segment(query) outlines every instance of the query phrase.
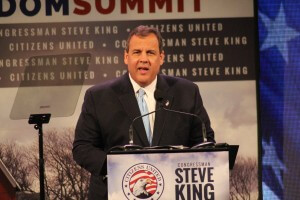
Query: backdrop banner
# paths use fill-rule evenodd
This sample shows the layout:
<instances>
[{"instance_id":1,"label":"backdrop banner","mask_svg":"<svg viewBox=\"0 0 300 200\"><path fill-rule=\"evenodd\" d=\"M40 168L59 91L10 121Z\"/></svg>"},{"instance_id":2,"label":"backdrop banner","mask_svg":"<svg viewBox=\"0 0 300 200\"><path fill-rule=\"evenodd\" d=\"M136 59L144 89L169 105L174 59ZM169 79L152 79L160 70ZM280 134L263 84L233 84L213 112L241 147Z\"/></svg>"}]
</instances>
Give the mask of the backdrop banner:
<instances>
[{"instance_id":1,"label":"backdrop banner","mask_svg":"<svg viewBox=\"0 0 300 200\"><path fill-rule=\"evenodd\" d=\"M236 166L242 166L231 173L230 197L257 199L258 195L258 139L256 89L257 72L256 43L256 20L254 16L254 0L191 0L119 0L109 0L79 1L73 0L41 1L21 1L11 0L9 1L0 1L0 42L1 46L0 57L0 122L0 142L14 141L21 146L30 147L36 140L36 131L28 124L26 114L31 112L32 104L44 99L37 108L41 113L52 109L63 112L68 109L67 115L56 114L44 128L45 134L54 130L62 135L68 130L74 128L78 119L86 90L93 85L117 78L128 71L123 61L124 49L129 32L138 25L146 25L158 28L163 36L163 46L166 56L161 70L162 74L179 77L193 81L198 85L206 109L210 117L217 142L240 145ZM68 103L63 103L65 99L61 93L74 99ZM244 191L236 186L241 184L244 179ZM31 95L19 98L22 92Z\"/></svg>"}]
</instances>

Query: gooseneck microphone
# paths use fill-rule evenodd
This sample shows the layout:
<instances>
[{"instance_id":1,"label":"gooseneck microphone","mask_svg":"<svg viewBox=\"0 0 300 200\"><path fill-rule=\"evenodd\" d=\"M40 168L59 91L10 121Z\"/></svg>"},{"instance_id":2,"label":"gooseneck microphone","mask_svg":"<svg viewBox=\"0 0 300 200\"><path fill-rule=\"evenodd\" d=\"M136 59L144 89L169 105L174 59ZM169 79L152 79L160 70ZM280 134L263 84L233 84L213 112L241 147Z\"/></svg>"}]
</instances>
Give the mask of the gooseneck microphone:
<instances>
[{"instance_id":1,"label":"gooseneck microphone","mask_svg":"<svg viewBox=\"0 0 300 200\"><path fill-rule=\"evenodd\" d=\"M154 97L159 104L159 109L165 110L166 111L190 116L195 117L200 120L202 128L202 132L203 142L192 147L193 148L198 148L204 146L208 146L214 144L214 142L208 142L207 140L207 136L205 124L201 117L195 114L181 111L174 110L166 108L167 105L168 107L169 102L165 97L165 96L162 91L161 91L157 89L154 94Z\"/></svg>"},{"instance_id":2,"label":"gooseneck microphone","mask_svg":"<svg viewBox=\"0 0 300 200\"><path fill-rule=\"evenodd\" d=\"M140 116L135 117L132 121L130 125L129 132L129 146L132 145L134 145L133 140L134 131L133 126L136 120L140 119L141 118L156 112L162 109L160 108L158 109L153 111Z\"/></svg>"},{"instance_id":3,"label":"gooseneck microphone","mask_svg":"<svg viewBox=\"0 0 300 200\"><path fill-rule=\"evenodd\" d=\"M161 90L156 89L154 93L154 97L158 104L160 104L157 109L151 112L135 117L132 121L129 128L129 144L122 146L117 146L113 147L108 151L121 150L130 150L147 149L151 149L151 146L150 148L146 148L138 145L135 145L133 141L134 139L134 128L133 128L136 121L141 118L156 112L164 110L168 112L171 112L190 116L195 117L200 120L202 127L202 136L204 141L192 147L192 149L194 148L198 148L202 147L211 146L215 144L216 143L207 141L207 137L205 124L201 118L201 117L195 114L181 111L174 110L166 108L167 105L168 107L169 102ZM160 148L165 148L165 147L173 149L178 149L182 148L182 145L178 146L170 146L165 146ZM155 147L153 148L157 148L159 147Z\"/></svg>"},{"instance_id":4,"label":"gooseneck microphone","mask_svg":"<svg viewBox=\"0 0 300 200\"><path fill-rule=\"evenodd\" d=\"M144 149L144 147L137 145L134 144L133 139L134 135L134 131L133 126L136 121L137 120L141 118L151 114L158 111L158 110L162 110L160 109L150 112L145 114L135 117L132 121L129 128L129 144L128 144L121 146L115 146L109 149L108 152L116 151L120 150L122 151L131 150L135 150Z\"/></svg>"}]
</instances>

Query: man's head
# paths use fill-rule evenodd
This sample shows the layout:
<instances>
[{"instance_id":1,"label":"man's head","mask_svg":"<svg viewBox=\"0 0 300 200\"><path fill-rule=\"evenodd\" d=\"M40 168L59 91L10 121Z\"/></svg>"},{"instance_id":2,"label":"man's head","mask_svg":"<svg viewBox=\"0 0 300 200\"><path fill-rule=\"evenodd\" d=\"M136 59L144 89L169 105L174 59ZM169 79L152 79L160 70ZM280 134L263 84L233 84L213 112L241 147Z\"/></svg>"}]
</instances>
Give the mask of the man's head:
<instances>
[{"instance_id":1,"label":"man's head","mask_svg":"<svg viewBox=\"0 0 300 200\"><path fill-rule=\"evenodd\" d=\"M127 42L127 46L124 52L124 63L128 65L128 70L131 76L140 86L144 87L152 83L158 73L159 73L160 67L163 63L164 59L164 53L162 49L162 39L160 34L155 28L144 26L139 26L133 30L129 35Z\"/></svg>"}]
</instances>

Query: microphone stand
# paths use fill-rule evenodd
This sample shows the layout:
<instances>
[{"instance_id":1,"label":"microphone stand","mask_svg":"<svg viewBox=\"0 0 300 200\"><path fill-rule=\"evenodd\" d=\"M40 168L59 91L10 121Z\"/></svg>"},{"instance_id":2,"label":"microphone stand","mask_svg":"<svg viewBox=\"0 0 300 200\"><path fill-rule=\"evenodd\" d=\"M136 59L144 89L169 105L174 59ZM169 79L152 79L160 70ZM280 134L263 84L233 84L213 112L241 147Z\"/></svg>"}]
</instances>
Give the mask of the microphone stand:
<instances>
[{"instance_id":1,"label":"microphone stand","mask_svg":"<svg viewBox=\"0 0 300 200\"><path fill-rule=\"evenodd\" d=\"M133 125L134 124L136 120L151 114L156 112L162 109L160 108L158 109L153 111L137 117L133 119L129 129L129 147L130 145L134 145L133 142L133 136L134 132Z\"/></svg>"},{"instance_id":2,"label":"microphone stand","mask_svg":"<svg viewBox=\"0 0 300 200\"><path fill-rule=\"evenodd\" d=\"M214 146L215 144L216 143L207 141L207 137L205 124L200 117L201 116L195 115L197 114L190 113L174 110L169 109L164 107L162 102L163 98L160 97L156 99L160 102L160 108L158 109L162 109L167 111L170 112L181 114L192 116L198 118L201 122L202 130L203 142L200 143L191 147L191 149L195 149L203 147Z\"/></svg>"},{"instance_id":3,"label":"microphone stand","mask_svg":"<svg viewBox=\"0 0 300 200\"><path fill-rule=\"evenodd\" d=\"M126 149L135 149L140 148L138 149L142 149L145 148L138 145L135 145L133 141L134 134L134 130L133 126L136 120L140 119L141 118L156 112L162 109L160 108L158 109L153 111L137 117L133 119L129 129L129 144L124 146L126 151Z\"/></svg>"},{"instance_id":4,"label":"microphone stand","mask_svg":"<svg viewBox=\"0 0 300 200\"><path fill-rule=\"evenodd\" d=\"M158 111L162 109L160 108L158 109L153 111L140 116L134 118L131 123L129 129L129 144L128 144L121 146L115 146L109 149L108 152L110 152L116 150L121 150L125 151L130 150L138 150L145 149L144 147L137 145L135 145L133 141L134 135L134 130L133 126L136 120L137 120L145 116L149 115Z\"/></svg>"}]
</instances>

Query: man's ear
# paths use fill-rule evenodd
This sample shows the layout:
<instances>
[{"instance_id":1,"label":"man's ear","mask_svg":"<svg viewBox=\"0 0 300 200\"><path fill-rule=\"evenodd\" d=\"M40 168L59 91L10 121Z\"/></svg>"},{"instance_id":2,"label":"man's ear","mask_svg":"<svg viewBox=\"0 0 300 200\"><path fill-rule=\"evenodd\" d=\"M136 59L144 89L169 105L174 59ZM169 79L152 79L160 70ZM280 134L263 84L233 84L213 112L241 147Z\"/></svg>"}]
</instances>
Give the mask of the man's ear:
<instances>
[{"instance_id":1,"label":"man's ear","mask_svg":"<svg viewBox=\"0 0 300 200\"><path fill-rule=\"evenodd\" d=\"M127 54L126 50L124 50L124 62L127 66L128 62L128 52Z\"/></svg>"},{"instance_id":2,"label":"man's ear","mask_svg":"<svg viewBox=\"0 0 300 200\"><path fill-rule=\"evenodd\" d=\"M160 64L161 66L164 62L165 55L163 50L160 54Z\"/></svg>"}]
</instances>

